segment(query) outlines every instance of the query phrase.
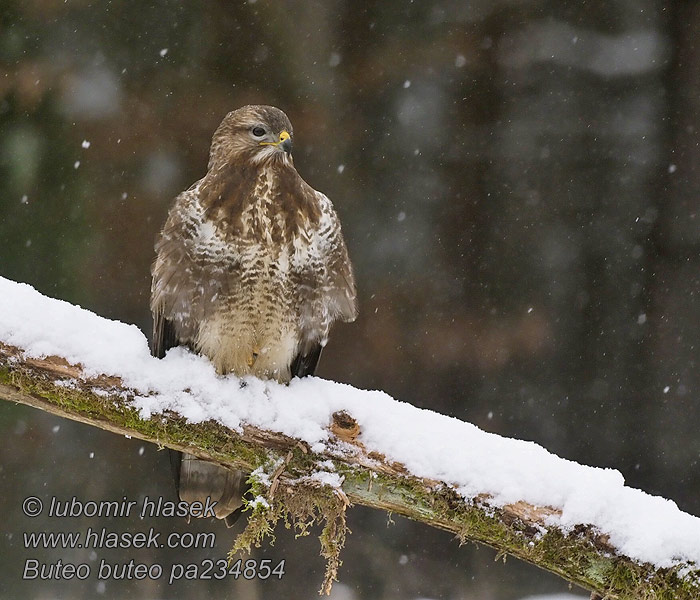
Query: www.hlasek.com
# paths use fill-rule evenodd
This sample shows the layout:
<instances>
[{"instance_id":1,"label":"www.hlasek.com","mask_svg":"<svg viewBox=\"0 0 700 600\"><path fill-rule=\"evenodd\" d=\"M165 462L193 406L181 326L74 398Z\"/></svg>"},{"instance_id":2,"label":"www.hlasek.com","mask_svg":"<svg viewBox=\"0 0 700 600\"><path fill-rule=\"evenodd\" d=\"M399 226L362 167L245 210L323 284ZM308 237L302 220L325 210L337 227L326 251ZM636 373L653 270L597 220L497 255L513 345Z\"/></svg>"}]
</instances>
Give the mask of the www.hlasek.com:
<instances>
[{"instance_id":1,"label":"www.hlasek.com","mask_svg":"<svg viewBox=\"0 0 700 600\"><path fill-rule=\"evenodd\" d=\"M132 559L126 562L110 562L103 559L93 563L57 561L50 563L42 562L34 558L26 558L22 578L26 580L86 580L93 574L99 580L156 580L166 577L169 585L181 580L206 580L232 578L256 579L282 578L285 571L285 559L275 563L269 559L239 559L235 561L206 559L191 563L176 563L166 566L156 563L148 564L136 562ZM217 535L213 532L171 532L165 535L151 526L148 530L133 532L116 532L104 527L98 528L89 527L84 531L41 531L23 532L25 549L112 549L173 548L188 549L215 548ZM74 497L64 501L52 496L47 505L35 495L25 498L22 507L23 513L29 517L45 516L62 519L99 517L124 518L133 516L143 518L166 517L214 517L214 503L208 497L206 502L173 502L158 498L145 497L140 503L123 497L120 501L82 501Z\"/></svg>"}]
</instances>

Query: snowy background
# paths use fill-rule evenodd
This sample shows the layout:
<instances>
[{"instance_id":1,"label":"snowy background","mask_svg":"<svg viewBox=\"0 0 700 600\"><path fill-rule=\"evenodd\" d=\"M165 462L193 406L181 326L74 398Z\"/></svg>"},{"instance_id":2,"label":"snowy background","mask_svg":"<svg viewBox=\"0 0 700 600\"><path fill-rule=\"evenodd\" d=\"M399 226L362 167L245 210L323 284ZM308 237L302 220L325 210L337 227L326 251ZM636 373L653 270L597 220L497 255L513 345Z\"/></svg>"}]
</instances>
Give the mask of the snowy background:
<instances>
[{"instance_id":1,"label":"snowy background","mask_svg":"<svg viewBox=\"0 0 700 600\"><path fill-rule=\"evenodd\" d=\"M700 515L698 366L700 242L697 214L699 198L700 8L697 3L626 0L580 4L540 0L398 2L132 2L90 3L16 0L0 3L0 163L0 274L148 331L148 290L153 241L173 196L204 174L211 134L226 111L252 101L279 105L295 125L295 161L301 175L332 198L341 217L359 282L361 314L357 324L335 328L318 375L362 387L384 389L394 397L475 423L487 431L534 441L565 458L621 471L629 485L674 499L683 510ZM2 506L12 528L0 556L2 596L178 598L206 592L212 599L229 597L230 585L181 584L173 588L112 582L106 590L56 583L21 584L18 573L24 554L15 537L24 529L43 525L21 518L20 500L29 494L103 498L173 493L167 457L153 448L20 407L0 404ZM568 591L564 582L513 560L496 564L489 548L459 547L446 535L398 518L387 528L385 515L356 508L341 573L343 598L514 600L526 595ZM289 560L283 584L235 584L236 597L314 597L324 568L314 539L295 541L282 533L276 545L259 555ZM143 561L172 560L164 549L159 556L140 551ZM217 529L221 553L232 533ZM187 525L164 519L160 526L188 530ZM191 551L187 560L211 555Z\"/></svg>"}]
</instances>

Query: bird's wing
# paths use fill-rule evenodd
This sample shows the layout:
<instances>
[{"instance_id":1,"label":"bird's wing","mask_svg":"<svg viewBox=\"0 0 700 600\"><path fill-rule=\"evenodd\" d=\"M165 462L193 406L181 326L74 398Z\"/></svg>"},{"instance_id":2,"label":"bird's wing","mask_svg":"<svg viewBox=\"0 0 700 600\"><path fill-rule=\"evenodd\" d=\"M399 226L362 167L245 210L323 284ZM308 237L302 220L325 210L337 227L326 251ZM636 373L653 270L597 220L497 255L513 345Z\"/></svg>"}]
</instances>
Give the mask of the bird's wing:
<instances>
[{"instance_id":1,"label":"bird's wing","mask_svg":"<svg viewBox=\"0 0 700 600\"><path fill-rule=\"evenodd\" d=\"M320 210L320 218L310 236L319 267L314 284L315 289L311 295L313 299L307 308L309 312L302 317L306 334L302 339L298 352L291 365L291 377L301 377L314 374L324 345L327 338L328 328L333 320L354 321L357 315L355 282L352 267L342 233L339 220L331 202L325 195L310 188L306 188L314 197Z\"/></svg>"},{"instance_id":2,"label":"bird's wing","mask_svg":"<svg viewBox=\"0 0 700 600\"><path fill-rule=\"evenodd\" d=\"M310 376L314 374L318 364L323 347L320 342L308 344L296 356L292 362L290 369L291 377L299 377Z\"/></svg>"},{"instance_id":3,"label":"bird's wing","mask_svg":"<svg viewBox=\"0 0 700 600\"><path fill-rule=\"evenodd\" d=\"M220 261L207 243L212 244L214 228L208 221L200 204L198 183L177 197L156 244L157 255L152 267L151 310L154 319L153 354L162 357L169 348L179 345L193 346L201 323L211 315L216 297L221 293L224 282L231 280L234 270L229 262ZM207 237L203 232L209 232Z\"/></svg>"},{"instance_id":4,"label":"bird's wing","mask_svg":"<svg viewBox=\"0 0 700 600\"><path fill-rule=\"evenodd\" d=\"M330 200L322 193L315 191L321 211L321 216L317 232L319 249L325 266L326 276L324 293L331 302L330 308L333 319L338 318L347 322L353 322L357 315L357 303L356 290L353 270L342 233L339 219Z\"/></svg>"},{"instance_id":5,"label":"bird's wing","mask_svg":"<svg viewBox=\"0 0 700 600\"><path fill-rule=\"evenodd\" d=\"M158 358L163 358L168 350L179 345L175 330L173 323L164 317L161 311L157 311L153 313L153 332L151 348L152 355Z\"/></svg>"}]
</instances>

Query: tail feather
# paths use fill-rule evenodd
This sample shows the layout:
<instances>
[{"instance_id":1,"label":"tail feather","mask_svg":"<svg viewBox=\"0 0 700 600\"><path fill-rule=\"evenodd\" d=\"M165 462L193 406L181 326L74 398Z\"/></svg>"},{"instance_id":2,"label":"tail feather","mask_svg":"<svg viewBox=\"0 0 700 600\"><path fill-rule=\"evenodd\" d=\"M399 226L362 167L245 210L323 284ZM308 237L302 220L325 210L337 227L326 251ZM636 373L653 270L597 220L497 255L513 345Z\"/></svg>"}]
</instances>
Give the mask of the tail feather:
<instances>
[{"instance_id":1,"label":"tail feather","mask_svg":"<svg viewBox=\"0 0 700 600\"><path fill-rule=\"evenodd\" d=\"M227 525L231 526L239 517L243 503L243 495L247 490L246 480L247 476L244 471L230 469L209 461L202 460L192 455L180 453L179 481L176 482L180 499L189 503L196 502L206 503L208 497L211 503L215 502L214 511L217 518L226 520Z\"/></svg>"}]
</instances>

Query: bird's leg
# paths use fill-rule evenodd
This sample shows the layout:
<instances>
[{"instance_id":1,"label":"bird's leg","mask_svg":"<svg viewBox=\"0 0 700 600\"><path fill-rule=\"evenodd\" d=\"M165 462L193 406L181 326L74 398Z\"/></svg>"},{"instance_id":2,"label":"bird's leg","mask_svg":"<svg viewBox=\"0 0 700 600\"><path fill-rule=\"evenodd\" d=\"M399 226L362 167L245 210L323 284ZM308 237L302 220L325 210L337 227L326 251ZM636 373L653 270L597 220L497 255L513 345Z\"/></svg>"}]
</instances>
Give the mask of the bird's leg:
<instances>
[{"instance_id":1,"label":"bird's leg","mask_svg":"<svg viewBox=\"0 0 700 600\"><path fill-rule=\"evenodd\" d=\"M260 348L254 345L251 355L248 357L247 362L249 368L252 368L256 361L260 353Z\"/></svg>"}]
</instances>

